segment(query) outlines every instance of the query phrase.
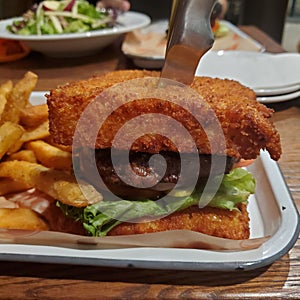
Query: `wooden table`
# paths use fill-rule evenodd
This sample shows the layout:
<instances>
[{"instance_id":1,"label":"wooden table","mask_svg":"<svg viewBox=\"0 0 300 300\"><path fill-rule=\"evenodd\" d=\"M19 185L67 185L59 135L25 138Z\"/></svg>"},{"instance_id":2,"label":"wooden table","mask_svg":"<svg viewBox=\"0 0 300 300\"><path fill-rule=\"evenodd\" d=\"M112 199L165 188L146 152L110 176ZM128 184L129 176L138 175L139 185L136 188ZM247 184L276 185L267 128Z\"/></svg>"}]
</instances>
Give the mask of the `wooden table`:
<instances>
[{"instance_id":1,"label":"wooden table","mask_svg":"<svg viewBox=\"0 0 300 300\"><path fill-rule=\"evenodd\" d=\"M196 299L219 298L233 299L256 298L300 298L300 238L296 245L283 257L269 266L251 271L235 273L227 272L208 272L135 269L125 269L68 265L13 262L0 262L0 299L131 299ZM88 77L94 73L103 73L113 70L133 67L119 52L119 42L96 55L85 58L64 60L47 58L35 53L20 61L0 65L0 83L10 78L17 81L27 69L36 72L39 76L38 90L45 90L70 80ZM271 106L275 109L274 121L281 135L283 150L283 154L279 163L292 195L299 210L300 207L300 98ZM279 45L254 26L241 27L247 33L265 46L268 52L280 52L284 51Z\"/></svg>"}]
</instances>

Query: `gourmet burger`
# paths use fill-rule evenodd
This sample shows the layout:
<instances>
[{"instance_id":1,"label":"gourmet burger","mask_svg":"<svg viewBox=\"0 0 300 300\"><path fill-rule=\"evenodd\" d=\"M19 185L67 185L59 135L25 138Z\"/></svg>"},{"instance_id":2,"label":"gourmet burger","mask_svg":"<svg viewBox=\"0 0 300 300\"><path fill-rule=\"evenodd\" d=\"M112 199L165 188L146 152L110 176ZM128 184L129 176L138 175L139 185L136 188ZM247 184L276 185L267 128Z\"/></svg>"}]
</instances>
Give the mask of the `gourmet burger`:
<instances>
[{"instance_id":1,"label":"gourmet burger","mask_svg":"<svg viewBox=\"0 0 300 300\"><path fill-rule=\"evenodd\" d=\"M50 132L56 143L69 146L73 145L73 167L80 180L88 181L104 196L102 201L83 207L79 203L74 205L59 203L64 213L82 223L88 233L96 236L134 234L180 229L187 229L219 237L234 239L244 239L249 237L249 219L247 209L248 196L255 190L255 180L249 172L237 166L242 162L256 159L262 149L266 149L274 160L278 160L281 154L280 138L278 133L271 122L272 110L257 102L254 92L235 81L216 79L205 77L196 77L189 88L193 93L182 93L179 86L171 85L162 86L157 95L144 95L152 84L150 78L157 80L159 73L146 71L112 71L106 75L70 83L52 90L48 96ZM169 121L182 124L182 132L176 126L166 126ZM218 123L219 130L213 131L213 123ZM169 130L167 136L163 135L165 127ZM140 115L149 118L139 119ZM129 95L134 101L128 101Z\"/></svg>"}]
</instances>

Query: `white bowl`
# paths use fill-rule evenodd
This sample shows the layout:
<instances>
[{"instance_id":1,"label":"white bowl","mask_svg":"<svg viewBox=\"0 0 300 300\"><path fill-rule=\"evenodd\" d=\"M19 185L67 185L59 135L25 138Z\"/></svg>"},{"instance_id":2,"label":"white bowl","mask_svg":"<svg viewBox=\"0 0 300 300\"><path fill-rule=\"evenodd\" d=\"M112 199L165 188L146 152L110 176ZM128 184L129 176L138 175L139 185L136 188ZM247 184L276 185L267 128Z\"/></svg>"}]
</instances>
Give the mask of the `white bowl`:
<instances>
[{"instance_id":1,"label":"white bowl","mask_svg":"<svg viewBox=\"0 0 300 300\"><path fill-rule=\"evenodd\" d=\"M14 34L7 30L7 25L9 25L18 18L13 18L0 21L0 38L10 39L22 41L25 46L32 50L37 51L49 56L56 57L73 57L93 54L112 43L115 40L122 34L149 25L151 21L150 17L144 14L130 11L123 14L118 17L116 25L112 28L103 29L81 33L60 34L46 35L32 35L26 36Z\"/></svg>"}]
</instances>

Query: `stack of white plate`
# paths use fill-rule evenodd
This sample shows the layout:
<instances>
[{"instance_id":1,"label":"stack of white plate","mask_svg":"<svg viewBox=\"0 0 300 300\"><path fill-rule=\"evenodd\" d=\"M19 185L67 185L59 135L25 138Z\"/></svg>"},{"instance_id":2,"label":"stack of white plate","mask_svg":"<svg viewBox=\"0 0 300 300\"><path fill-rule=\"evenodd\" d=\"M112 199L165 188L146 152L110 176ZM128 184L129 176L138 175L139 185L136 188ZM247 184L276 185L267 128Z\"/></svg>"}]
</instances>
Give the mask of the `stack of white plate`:
<instances>
[{"instance_id":1,"label":"stack of white plate","mask_svg":"<svg viewBox=\"0 0 300 300\"><path fill-rule=\"evenodd\" d=\"M300 97L300 54L294 53L284 53L276 54L256 52L238 51L210 51L204 55L199 64L196 75L201 76L207 76L221 78L226 78L236 80L254 90L257 96L257 100L262 103L273 103L291 100Z\"/></svg>"}]
</instances>

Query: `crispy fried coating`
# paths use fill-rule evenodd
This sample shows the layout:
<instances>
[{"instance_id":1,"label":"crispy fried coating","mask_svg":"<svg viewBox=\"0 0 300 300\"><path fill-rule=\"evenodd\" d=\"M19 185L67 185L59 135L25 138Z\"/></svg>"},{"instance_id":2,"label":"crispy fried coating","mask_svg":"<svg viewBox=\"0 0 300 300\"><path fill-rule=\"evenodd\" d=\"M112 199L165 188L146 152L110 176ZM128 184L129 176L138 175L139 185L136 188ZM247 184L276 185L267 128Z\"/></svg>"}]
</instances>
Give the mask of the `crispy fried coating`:
<instances>
[{"instance_id":1,"label":"crispy fried coating","mask_svg":"<svg viewBox=\"0 0 300 300\"><path fill-rule=\"evenodd\" d=\"M83 123L80 130L82 146L87 146L98 149L111 148L115 136L125 123L127 128L119 137L118 148L127 148L127 141L135 140L130 150L143 152L156 153L163 151L178 151L178 144L182 152L191 152L195 144L200 154L222 154L239 159L254 159L258 156L261 149L267 149L274 160L279 160L281 153L281 147L279 134L270 120L273 111L262 104L258 103L254 92L250 89L235 81L204 77L195 77L194 81L190 87L197 93L197 99L193 96L182 97L182 93L177 86L168 86L154 97L144 97L149 86L136 86L134 91L129 83L129 91L134 94L136 101L126 103L127 91L122 88L110 99L103 97ZM82 114L86 108L99 94L118 83L137 78L152 77L158 77L159 73L155 72L136 70L124 70L109 73L105 75L70 83L52 90L48 96L48 103L51 135L56 143L64 145L72 145L75 129ZM163 122L158 125L157 119L148 117L147 121L139 124L128 122L140 115L149 115L150 113L167 115L179 122L187 129L191 136L194 144L189 143L178 131L176 127L169 129L168 136L158 135L155 131L169 126ZM102 125L95 140L89 133L99 122L100 114L107 114L116 104L121 105L105 121ZM220 124L223 133L213 131L216 119ZM171 102L162 100L171 95ZM133 139L137 132L141 133L138 139ZM152 128L152 132L144 134L148 128ZM215 115L211 115L211 107Z\"/></svg>"},{"instance_id":2,"label":"crispy fried coating","mask_svg":"<svg viewBox=\"0 0 300 300\"><path fill-rule=\"evenodd\" d=\"M237 149L243 159L255 159L258 154L260 149L267 149L274 160L278 160L281 155L281 150L280 137L278 132L270 120L274 111L268 108L264 105L256 101L256 96L253 90L245 87L235 81L227 79L223 80L215 78L200 77L195 79L191 87L197 91L214 109L223 128L227 143L227 147L232 147Z\"/></svg>"},{"instance_id":3,"label":"crispy fried coating","mask_svg":"<svg viewBox=\"0 0 300 300\"><path fill-rule=\"evenodd\" d=\"M118 225L109 232L109 235L125 235L138 234L181 229L186 229L218 237L238 240L239 239L248 239L250 234L248 225L249 219L245 203L240 206L240 211L231 211L217 208L207 207L200 209L196 206L193 206L182 211L176 212L164 218L148 222L138 223L123 223Z\"/></svg>"}]
</instances>

